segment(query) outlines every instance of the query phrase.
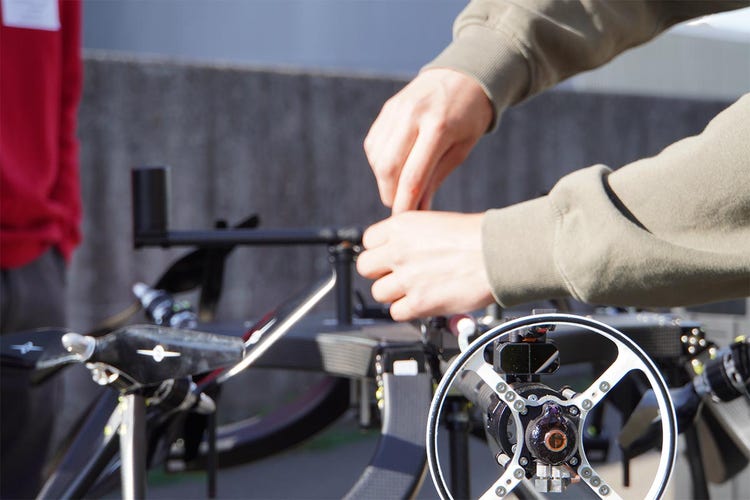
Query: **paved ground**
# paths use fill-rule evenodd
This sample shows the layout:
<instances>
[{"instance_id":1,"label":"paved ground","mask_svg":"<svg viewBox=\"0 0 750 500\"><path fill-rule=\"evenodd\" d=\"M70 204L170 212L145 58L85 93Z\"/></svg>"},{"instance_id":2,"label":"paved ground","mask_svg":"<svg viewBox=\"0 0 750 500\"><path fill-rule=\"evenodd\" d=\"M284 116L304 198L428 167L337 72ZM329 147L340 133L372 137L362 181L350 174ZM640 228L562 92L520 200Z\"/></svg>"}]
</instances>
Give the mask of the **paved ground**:
<instances>
[{"instance_id":1,"label":"paved ground","mask_svg":"<svg viewBox=\"0 0 750 500\"><path fill-rule=\"evenodd\" d=\"M220 471L218 481L218 498L231 499L237 498L261 500L322 500L342 498L357 479L371 457L377 442L377 433L360 433L352 420L344 418L331 429L309 443L289 452L245 466L231 468ZM152 475L147 495L148 499L197 499L206 497L205 476L201 474L159 475ZM472 494L477 496L484 492L495 476L496 471L484 446L472 439L470 459L473 476ZM631 472L633 478L645 477L655 469L656 457L649 457ZM596 469L614 485L620 476L619 464L613 463ZM625 498L643 499L646 494L642 484L636 484L633 488L615 490ZM439 498L428 475L417 498L422 500ZM588 498L579 489L552 498Z\"/></svg>"}]
</instances>

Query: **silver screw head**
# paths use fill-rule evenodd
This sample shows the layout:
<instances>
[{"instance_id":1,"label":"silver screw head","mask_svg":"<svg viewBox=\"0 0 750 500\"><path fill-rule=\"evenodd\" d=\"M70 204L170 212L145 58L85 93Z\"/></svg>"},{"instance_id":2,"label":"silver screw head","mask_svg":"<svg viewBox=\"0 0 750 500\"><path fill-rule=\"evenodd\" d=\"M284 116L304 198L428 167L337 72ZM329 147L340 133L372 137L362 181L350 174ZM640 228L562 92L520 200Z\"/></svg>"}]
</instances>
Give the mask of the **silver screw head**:
<instances>
[{"instance_id":1,"label":"silver screw head","mask_svg":"<svg viewBox=\"0 0 750 500\"><path fill-rule=\"evenodd\" d=\"M585 410L590 410L593 406L592 402L589 400L587 399L582 402L582 408Z\"/></svg>"},{"instance_id":2,"label":"silver screw head","mask_svg":"<svg viewBox=\"0 0 750 500\"><path fill-rule=\"evenodd\" d=\"M529 462L527 457L521 457L519 460L519 464L523 466L529 465L528 464Z\"/></svg>"},{"instance_id":3,"label":"silver screw head","mask_svg":"<svg viewBox=\"0 0 750 500\"><path fill-rule=\"evenodd\" d=\"M606 392L610 389L610 385L608 382L604 381L600 383L599 388L602 392Z\"/></svg>"},{"instance_id":4,"label":"silver screw head","mask_svg":"<svg viewBox=\"0 0 750 500\"><path fill-rule=\"evenodd\" d=\"M575 466L578 465L579 461L577 457L572 457L569 461L569 462L571 466Z\"/></svg>"},{"instance_id":5,"label":"silver screw head","mask_svg":"<svg viewBox=\"0 0 750 500\"><path fill-rule=\"evenodd\" d=\"M517 400L514 404L514 408L515 410L520 412L521 411L525 408L523 401L519 400Z\"/></svg>"},{"instance_id":6,"label":"silver screw head","mask_svg":"<svg viewBox=\"0 0 750 500\"><path fill-rule=\"evenodd\" d=\"M610 492L610 490L608 486L606 485L602 485L599 489L599 491L600 495L605 496L609 494Z\"/></svg>"},{"instance_id":7,"label":"silver screw head","mask_svg":"<svg viewBox=\"0 0 750 500\"><path fill-rule=\"evenodd\" d=\"M523 469L519 468L514 471L514 477L517 479L521 479L524 477L525 473Z\"/></svg>"},{"instance_id":8,"label":"silver screw head","mask_svg":"<svg viewBox=\"0 0 750 500\"><path fill-rule=\"evenodd\" d=\"M507 389L507 385L503 382L499 382L496 386L496 391L500 393L502 393L506 391Z\"/></svg>"},{"instance_id":9,"label":"silver screw head","mask_svg":"<svg viewBox=\"0 0 750 500\"><path fill-rule=\"evenodd\" d=\"M534 394L532 394L527 398L531 401L536 401L538 400L538 396Z\"/></svg>"},{"instance_id":10,"label":"silver screw head","mask_svg":"<svg viewBox=\"0 0 750 500\"><path fill-rule=\"evenodd\" d=\"M498 497L502 497L506 495L507 492L505 488L501 486L495 490L495 492Z\"/></svg>"},{"instance_id":11,"label":"silver screw head","mask_svg":"<svg viewBox=\"0 0 750 500\"><path fill-rule=\"evenodd\" d=\"M578 415L579 413L579 409L575 406L570 406L569 409L569 413L574 416Z\"/></svg>"},{"instance_id":12,"label":"silver screw head","mask_svg":"<svg viewBox=\"0 0 750 500\"><path fill-rule=\"evenodd\" d=\"M590 479L591 484L595 487L598 487L601 483L601 481L599 477L597 476L595 476Z\"/></svg>"},{"instance_id":13,"label":"silver screw head","mask_svg":"<svg viewBox=\"0 0 750 500\"><path fill-rule=\"evenodd\" d=\"M510 402L514 401L516 396L515 393L511 392L508 392L505 397L508 402Z\"/></svg>"},{"instance_id":14,"label":"silver screw head","mask_svg":"<svg viewBox=\"0 0 750 500\"><path fill-rule=\"evenodd\" d=\"M581 470L581 476L585 478L590 478L592 475L592 471L590 468L586 467Z\"/></svg>"}]
</instances>

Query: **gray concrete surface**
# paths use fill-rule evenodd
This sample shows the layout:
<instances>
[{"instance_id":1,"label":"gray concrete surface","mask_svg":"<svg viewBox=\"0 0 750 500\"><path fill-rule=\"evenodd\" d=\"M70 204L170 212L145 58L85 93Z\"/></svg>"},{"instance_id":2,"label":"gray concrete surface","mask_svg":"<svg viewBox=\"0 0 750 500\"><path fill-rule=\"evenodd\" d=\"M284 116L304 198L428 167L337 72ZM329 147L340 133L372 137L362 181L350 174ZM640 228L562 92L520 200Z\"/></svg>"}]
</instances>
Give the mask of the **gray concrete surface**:
<instances>
[{"instance_id":1,"label":"gray concrete surface","mask_svg":"<svg viewBox=\"0 0 750 500\"><path fill-rule=\"evenodd\" d=\"M221 470L218 475L217 497L221 499L284 500L330 500L342 498L362 472L373 452L377 441L377 433L372 431L359 431L356 422L350 417L344 417L330 429L308 443L288 452L246 465ZM191 499L206 498L206 479L204 474L170 475L152 473L146 497L153 500ZM653 453L633 462L631 472L634 482L629 488L622 487L620 463L595 464L595 470L625 499L644 499L650 485L645 478L650 478L658 463L658 454ZM472 498L479 498L499 476L490 451L479 441L471 438L469 458ZM416 498L420 500L436 500L440 498L428 472ZM553 494L551 498L562 500L597 498L577 486L573 486L563 494ZM676 500L674 486L669 489L665 499ZM442 453L447 453L447 446L443 446Z\"/></svg>"},{"instance_id":2,"label":"gray concrete surface","mask_svg":"<svg viewBox=\"0 0 750 500\"><path fill-rule=\"evenodd\" d=\"M163 60L125 59L92 53L86 58L84 96L80 112L81 174L84 203L84 243L75 255L70 277L70 327L83 330L131 304L130 286L136 281L153 282L166 265L185 250L132 249L130 171L136 165L172 165L172 227L176 229L208 229L220 218L233 224L251 213L260 213L263 227L367 225L389 214L381 204L362 147L363 138L384 101L405 83L401 80L259 70L243 67L180 64ZM548 191L563 174L598 162L615 168L640 157L651 155L677 139L696 133L728 102L558 92L548 93L504 114L499 130L485 137L463 166L451 176L435 200L437 210L480 211L528 199ZM236 320L259 315L328 269L327 252L321 248L244 248L235 251L228 261L224 293L219 312L221 319ZM360 281L357 286L366 292L370 287Z\"/></svg>"}]
</instances>

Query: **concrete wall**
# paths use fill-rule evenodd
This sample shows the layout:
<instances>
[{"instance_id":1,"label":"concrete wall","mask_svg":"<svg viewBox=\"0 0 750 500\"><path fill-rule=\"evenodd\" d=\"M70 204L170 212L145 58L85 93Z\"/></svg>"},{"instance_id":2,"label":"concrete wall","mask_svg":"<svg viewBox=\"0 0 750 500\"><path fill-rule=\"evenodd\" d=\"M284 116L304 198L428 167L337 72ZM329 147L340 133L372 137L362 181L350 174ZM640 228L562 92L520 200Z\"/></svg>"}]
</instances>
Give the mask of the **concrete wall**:
<instances>
[{"instance_id":1,"label":"concrete wall","mask_svg":"<svg viewBox=\"0 0 750 500\"><path fill-rule=\"evenodd\" d=\"M179 64L156 60L114 58L102 53L89 55L86 61L85 94L80 115L80 135L82 142L82 181L85 209L84 244L76 254L71 279L71 324L82 329L131 303L130 287L136 280L151 282L180 251L156 249L132 250L129 170L135 165L172 165L172 227L176 229L209 229L218 217L233 223L254 212L260 213L264 227L367 225L388 215L378 199L374 182L362 150L362 140L383 102L406 82L401 80L255 70L251 68ZM524 200L546 191L565 173L598 162L616 167L642 156L654 154L673 141L699 131L727 102L559 92L545 94L505 114L499 131L484 138L464 166L452 176L438 196L436 209L479 211ZM225 294L221 307L221 317L234 319L256 316L327 269L327 255L323 248L254 248L237 250L229 261Z\"/></svg>"},{"instance_id":2,"label":"concrete wall","mask_svg":"<svg viewBox=\"0 0 750 500\"><path fill-rule=\"evenodd\" d=\"M313 71L321 69L374 74L411 75L442 50L450 40L453 19L467 5L467 0L183 0L176 1L153 0L84 0L84 43L87 48L142 54L158 54L192 60L215 61L282 67L304 68ZM699 22L681 24L646 45L627 52L605 67L573 79L563 85L586 91L620 92L689 97L730 98L750 87L750 12L749 8L702 18Z\"/></svg>"}]
</instances>

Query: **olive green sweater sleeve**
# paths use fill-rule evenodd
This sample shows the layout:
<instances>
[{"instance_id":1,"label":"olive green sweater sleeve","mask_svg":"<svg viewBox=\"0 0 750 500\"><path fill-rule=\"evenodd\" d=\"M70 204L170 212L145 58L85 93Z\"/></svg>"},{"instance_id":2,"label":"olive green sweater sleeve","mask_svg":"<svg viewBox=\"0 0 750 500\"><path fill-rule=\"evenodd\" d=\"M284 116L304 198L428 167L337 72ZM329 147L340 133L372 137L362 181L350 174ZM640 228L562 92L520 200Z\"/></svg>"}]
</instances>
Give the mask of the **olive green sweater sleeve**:
<instances>
[{"instance_id":1,"label":"olive green sweater sleeve","mask_svg":"<svg viewBox=\"0 0 750 500\"><path fill-rule=\"evenodd\" d=\"M439 67L455 69L476 78L494 105L496 125L503 110L577 73L600 66L627 49L646 42L674 24L703 15L750 5L748 1L689 0L472 0L456 20L453 29L453 41L441 54L422 69Z\"/></svg>"},{"instance_id":2,"label":"olive green sweater sleeve","mask_svg":"<svg viewBox=\"0 0 750 500\"><path fill-rule=\"evenodd\" d=\"M750 295L750 94L747 94L712 120L702 134L675 143L656 156L631 163L613 172L603 165L592 166L563 177L547 196L502 209L488 211L483 218L483 243L486 267L495 298L505 306L546 298L569 296L588 303L628 306L674 306L700 303Z\"/></svg>"}]
</instances>

